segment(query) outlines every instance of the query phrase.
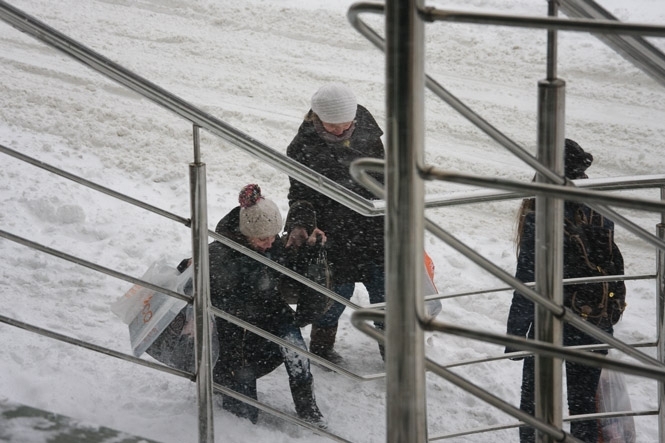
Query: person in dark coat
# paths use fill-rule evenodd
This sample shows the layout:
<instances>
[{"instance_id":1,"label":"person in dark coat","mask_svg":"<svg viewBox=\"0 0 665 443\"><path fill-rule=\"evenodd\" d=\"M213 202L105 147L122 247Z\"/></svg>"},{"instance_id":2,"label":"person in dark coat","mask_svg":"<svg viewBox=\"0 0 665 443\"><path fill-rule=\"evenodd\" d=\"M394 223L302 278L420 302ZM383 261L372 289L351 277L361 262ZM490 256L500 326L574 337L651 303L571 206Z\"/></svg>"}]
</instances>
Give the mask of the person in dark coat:
<instances>
[{"instance_id":1,"label":"person in dark coat","mask_svg":"<svg viewBox=\"0 0 665 443\"><path fill-rule=\"evenodd\" d=\"M299 328L295 324L294 310L280 297L278 290L280 274L271 268L215 240L209 247L211 302L213 306L300 347L307 349ZM216 318L220 355L213 371L213 381L251 398L257 399L257 379L271 372L284 362L288 374L289 384L297 413L300 418L323 427L323 418L315 400L309 359L296 351L280 346L245 329L220 318ZM240 192L240 205L229 212L217 225L216 232L279 263L284 255L284 245L278 234L282 231L282 217L275 203L261 196L259 185L248 185ZM241 417L245 417L256 423L258 419L258 409L224 394L222 407Z\"/></svg>"},{"instance_id":2,"label":"person in dark coat","mask_svg":"<svg viewBox=\"0 0 665 443\"><path fill-rule=\"evenodd\" d=\"M595 395L602 369L586 366L575 362L565 361L569 415L596 413ZM533 282L535 273L534 269L535 253L535 198L523 200L518 219L518 231L517 235L518 255L516 278L523 282ZM506 333L522 337L534 338L534 304L521 294L515 291L509 313ZM585 171L593 161L592 155L586 152L573 140L565 139L565 176L570 179L588 178ZM534 373L535 369L535 357L529 356L524 358L520 409L533 415L535 408ZM597 420L571 421L571 434L584 442L597 442L598 436ZM565 323L563 331L563 345L568 346L599 344L598 340ZM567 256L576 249L571 245L569 235L564 235L564 259L563 278L581 277L580 272L569 264L573 259ZM588 217L591 211L587 206L578 203L566 201L564 208L564 217L571 221L579 210ZM535 442L535 429L524 426L519 429L520 443ZM564 285L564 305L571 308L571 294L576 285ZM608 333L613 334L612 323L602 323L598 326ZM613 222L604 218L603 229L613 230ZM620 273L623 273L623 261L617 248L614 252L620 260ZM606 349L593 352L607 354ZM513 349L507 348L505 352L513 352Z\"/></svg>"},{"instance_id":3,"label":"person in dark coat","mask_svg":"<svg viewBox=\"0 0 665 443\"><path fill-rule=\"evenodd\" d=\"M366 108L358 104L354 93L345 85L334 83L322 86L312 97L311 107L294 138L287 149L287 156L293 159L365 198L374 199L373 195L351 177L349 168L352 161L363 157L384 158L384 149L381 137L383 133L374 118ZM365 217L291 177L288 197L290 205L300 201L309 202L315 209L318 226L327 236L328 259L332 273L334 291L347 299L353 295L356 281L363 283L367 289L371 303L385 302L384 245L384 216ZM339 319L345 307L342 303L334 302L327 312L312 322L310 351L335 363L339 363L343 360L334 349L334 345ZM301 237L307 237L312 232L302 232ZM375 324L379 328L383 329L383 324ZM381 175L377 180L384 181Z\"/></svg>"}]
</instances>

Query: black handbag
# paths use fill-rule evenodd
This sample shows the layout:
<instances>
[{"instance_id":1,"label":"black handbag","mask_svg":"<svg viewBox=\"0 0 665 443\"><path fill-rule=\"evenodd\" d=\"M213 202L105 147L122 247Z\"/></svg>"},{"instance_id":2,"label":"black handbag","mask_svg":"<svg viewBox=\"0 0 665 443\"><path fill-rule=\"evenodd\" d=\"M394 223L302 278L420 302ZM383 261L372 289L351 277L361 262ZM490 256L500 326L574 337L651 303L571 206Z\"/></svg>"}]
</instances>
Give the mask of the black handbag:
<instances>
[{"instance_id":1,"label":"black handbag","mask_svg":"<svg viewBox=\"0 0 665 443\"><path fill-rule=\"evenodd\" d=\"M290 304L297 304L295 319L298 327L304 327L326 312L334 301L313 288L287 277L282 282L280 292L285 301ZM332 289L332 276L329 265L325 246L317 243L316 245L304 248L304 251L298 251L298 255L290 267L312 281L328 289Z\"/></svg>"}]
</instances>

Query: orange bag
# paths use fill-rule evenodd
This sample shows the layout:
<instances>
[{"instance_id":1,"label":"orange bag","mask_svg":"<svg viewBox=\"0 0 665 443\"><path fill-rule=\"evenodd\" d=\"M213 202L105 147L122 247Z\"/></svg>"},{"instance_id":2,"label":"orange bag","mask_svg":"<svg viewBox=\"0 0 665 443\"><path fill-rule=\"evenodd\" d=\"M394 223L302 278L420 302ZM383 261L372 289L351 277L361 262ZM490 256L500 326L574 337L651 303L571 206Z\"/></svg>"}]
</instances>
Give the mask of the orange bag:
<instances>
[{"instance_id":1,"label":"orange bag","mask_svg":"<svg viewBox=\"0 0 665 443\"><path fill-rule=\"evenodd\" d=\"M425 273L423 276L423 281L422 288L424 296L438 294L438 290L434 283L434 273L435 267L433 261L427 252L424 252L424 263ZM442 311L442 305L440 300L430 300L425 302L426 312L431 317L435 317Z\"/></svg>"},{"instance_id":2,"label":"orange bag","mask_svg":"<svg viewBox=\"0 0 665 443\"><path fill-rule=\"evenodd\" d=\"M434 275L435 267L433 261L427 252L424 252L424 258L426 270L429 277L432 281L432 283L434 279Z\"/></svg>"}]
</instances>

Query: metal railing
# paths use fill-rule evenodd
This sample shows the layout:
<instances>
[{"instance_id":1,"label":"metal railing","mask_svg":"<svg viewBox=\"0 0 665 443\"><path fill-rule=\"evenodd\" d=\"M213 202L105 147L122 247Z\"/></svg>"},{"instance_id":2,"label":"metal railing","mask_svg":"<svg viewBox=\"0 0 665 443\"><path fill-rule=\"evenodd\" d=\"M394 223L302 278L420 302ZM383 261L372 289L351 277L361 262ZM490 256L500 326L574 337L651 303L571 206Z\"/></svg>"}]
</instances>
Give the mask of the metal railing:
<instances>
[{"instance_id":1,"label":"metal railing","mask_svg":"<svg viewBox=\"0 0 665 443\"><path fill-rule=\"evenodd\" d=\"M665 27L622 23L612 20L556 19L559 2L551 0L548 5L548 17L529 17L437 10L417 0L401 2L388 0L385 5L365 3L354 4L348 13L349 19L356 29L387 54L388 112L387 134L398 134L389 144L389 149L402 150L409 154L388 156L388 184L410 178L414 168L422 180L442 180L536 195L540 202L536 207L536 220L555 219L561 220L536 233L536 287L532 289L484 258L433 222L425 219L426 229L480 266L526 296L536 307L536 337L546 341L533 341L456 327L423 316L418 282L411 281L399 287L403 294L413 294L411 298L388 294L391 309L409 312L424 330L443 332L535 352L541 371L536 373L536 398L549 399L536 405L535 417L529 415L427 359L427 369L439 375L539 431L539 441L578 441L561 429L561 358L599 367L605 367L659 379L659 433L663 436L664 375L663 354L663 305L659 304L659 320L658 360L614 338L584 321L563 306L562 283L562 233L563 199L583 201L594 209L658 248L660 260L665 246L661 228L655 237L605 205L613 205L661 212L665 226L665 206L663 201L628 199L605 193L577 189L563 175L563 158L564 82L557 78L557 30L629 35L665 36ZM538 159L534 157L487 122L424 73L419 54L424 52L423 28L419 20L459 22L548 29L546 80L539 81ZM423 130L415 120L422 119L423 105L419 91L423 84L489 136L537 172L537 183L524 183L449 172L420 162L423 149L422 140L400 138L402 129L415 132ZM388 384L388 399L395 392L403 397L403 401L388 405L389 441L423 441L421 401L418 388L410 392L408 388L423 381L420 372L402 372L406 389ZM561 342L561 330L563 321L641 361L644 365L632 365L605 358L599 358L551 344ZM422 207L409 196L392 197L393 188L387 187L387 213L395 217L395 231L408 229L400 223L422 226L422 213L409 219L397 217L400 212L414 213ZM354 177L381 197L385 191L365 171L384 171L383 161L358 160L352 166ZM405 276L414 270L407 262L419 260L415 251L399 246L388 250L387 264L394 260L397 265L388 269ZM388 356L392 349L403 349L407 340L392 332L405 328L411 332L412 318L397 324L400 318L394 316L387 320L386 344ZM384 321L384 313L358 311L351 317L355 325L380 342L385 337L370 328L366 321ZM358 18L361 12L386 14L386 40ZM642 62L656 57L632 57L632 50L623 50L621 54L662 83L665 75ZM658 261L658 302L663 303L663 263ZM591 0L566 1L569 11L575 11L575 6L592 4ZM386 375L403 369L389 361ZM422 188L411 186L408 192L422 198ZM401 104L401 91L407 91L414 96ZM409 117L400 113L397 104L408 109ZM407 254L406 262L399 262L398 254ZM660 60L665 58L652 46ZM647 46L644 41L637 41L637 45ZM424 354L416 354L414 358L424 358ZM390 421L391 416L402 420ZM623 42L621 37L612 42Z\"/></svg>"},{"instance_id":2,"label":"metal railing","mask_svg":"<svg viewBox=\"0 0 665 443\"><path fill-rule=\"evenodd\" d=\"M367 216L382 214L381 202L372 202L361 197L329 179L307 168L163 89L86 47L35 18L0 0L0 19L56 49L109 78L192 123L194 160L190 165L191 219L184 218L99 185L3 146L0 149L3 153L118 199L191 227L192 234L195 300L148 282L52 249L2 230L0 236L24 245L106 274L193 303L196 320L196 373L192 374L155 364L109 349L94 345L2 316L0 321L55 339L173 374L190 378L197 382L199 413L198 435L201 442L214 441L214 430L212 414L212 384L209 340L208 311L276 342L304 353L321 364L357 380L372 380L384 374L362 376L343 369L223 312L210 308L207 251L207 238L211 237L258 260L346 305L355 308L359 306L246 248L207 229L205 174L205 165L200 161L199 128L205 129L326 195ZM337 441L347 440L262 404L260 408L304 426ZM216 384L213 389L234 396L240 396ZM242 398L255 405L252 399Z\"/></svg>"},{"instance_id":3,"label":"metal railing","mask_svg":"<svg viewBox=\"0 0 665 443\"><path fill-rule=\"evenodd\" d=\"M205 166L200 162L198 129L205 129L326 195L367 216L380 215L405 203L401 195L386 203L367 200L296 162L100 55L19 10L0 0L0 19L29 34L192 123L194 139L194 161L191 166L192 219L183 218L80 178L2 146L0 151L59 175L192 228L196 293L200 295L207 278L207 238L211 237L315 289L357 311L352 320L362 330L380 341L381 336L366 324L367 320L382 318L384 314L374 309L368 311L286 268L205 228ZM628 199L576 188L558 186L571 184L481 118L432 79L423 75L427 86L499 143L554 184L526 184L451 173L422 165L418 153L396 160L410 162L408 167L398 164L400 172L409 170L409 183L421 179L442 179L511 191L507 193L480 192L462 196L423 200L422 208L517 198L534 193L548 196L587 199L600 211L630 231L662 250L665 246L662 235L655 237L605 206L609 204L661 211L665 208L662 202ZM420 225L466 254L480 265L552 312L591 334L646 363L641 367L607 359L598 361L577 350L554 347L550 344L464 329L420 316L410 321L421 330L434 330L516 347L551 357L561 357L640 375L663 379L661 349L657 360L635 350L645 344L625 344L584 325L560 305L545 301L528 285L515 280L430 221L421 220ZM620 32L664 36L665 28L592 21L513 17L492 15L443 12L410 1L407 17L395 18L405 7L389 0L387 17L393 20L387 28L394 37L392 44L403 38L400 26L411 26L418 20L449 20L598 32ZM201 377L93 345L1 316L0 321L82 347L176 375L190 378L199 382L199 441L213 441L213 430L209 394L210 380L200 381ZM402 392L411 390L422 396L420 371L426 369L438 374L555 438L565 437L560 428L533 418L465 381L422 355L422 361L407 369L409 376L414 378ZM188 297L119 272L50 249L1 230L0 236L129 282L142 285L190 302ZM421 408L422 398L396 406L411 408L415 417L393 421L389 424L399 428L397 432L388 432L389 440L407 436L409 441L423 441L427 434ZM378 378L384 375L358 376L217 309L210 308L214 314L284 346L297 349L321 364L359 381ZM357 4L349 12L350 21L380 48L384 41L357 17L361 12L384 13L383 5ZM652 176L642 179L609 180L596 186L600 189L633 189L662 186L664 176ZM405 86L396 81L398 98L391 98L394 107L407 102L404 112L411 111L421 98L411 84ZM251 404L263 410L311 428L309 424L215 384L214 389ZM197 301L197 343L206 329L201 319L210 302L204 298ZM388 343L388 396L393 395L394 348ZM417 279L408 279L397 288L402 293L419 294ZM362 169L384 168L377 163L360 161L355 166L357 175L371 187L373 183L362 178ZM403 213L418 218L419 202L407 201L412 207ZM388 191L398 195L394 187L404 179L399 175L388 182ZM200 369L204 352L197 344L197 362ZM428 298L459 297L468 293L433 296ZM338 436L316 429L334 440L345 441ZM419 251L407 250L406 258ZM654 276L628 276L627 278L649 278ZM422 302L415 310L422 315ZM409 124L400 128L409 134ZM594 186L591 181L578 187ZM400 364L409 364L407 355ZM409 58L409 51L401 50L402 54ZM396 112L397 121L405 115ZM409 61L420 61L417 55ZM395 145L406 142L400 138ZM392 319L388 324L398 325Z\"/></svg>"}]
</instances>

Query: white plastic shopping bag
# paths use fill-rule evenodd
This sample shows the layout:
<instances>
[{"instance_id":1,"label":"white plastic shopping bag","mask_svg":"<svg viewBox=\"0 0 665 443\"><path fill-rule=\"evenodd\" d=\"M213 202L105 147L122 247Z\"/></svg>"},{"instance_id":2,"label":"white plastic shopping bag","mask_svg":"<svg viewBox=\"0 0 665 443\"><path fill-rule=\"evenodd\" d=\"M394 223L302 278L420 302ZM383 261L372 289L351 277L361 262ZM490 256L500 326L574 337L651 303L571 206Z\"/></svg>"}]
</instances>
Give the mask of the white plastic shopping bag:
<instances>
[{"instance_id":1,"label":"white plastic shopping bag","mask_svg":"<svg viewBox=\"0 0 665 443\"><path fill-rule=\"evenodd\" d=\"M141 355L169 325L183 308L188 304L184 301L150 289L135 285L123 296L118 299L111 307L112 311L129 325L130 341L133 353L137 357ZM144 275L142 279L159 286L184 294L186 285L190 285L194 267L189 267L181 275L174 266L171 266L162 261L152 265Z\"/></svg>"},{"instance_id":2,"label":"white plastic shopping bag","mask_svg":"<svg viewBox=\"0 0 665 443\"><path fill-rule=\"evenodd\" d=\"M188 303L176 316L165 329L152 343L145 352L152 357L168 366L190 372L194 372L196 367L195 356L195 323L193 306ZM219 343L215 320L211 314L211 361L213 366L215 365L219 356Z\"/></svg>"},{"instance_id":3,"label":"white plastic shopping bag","mask_svg":"<svg viewBox=\"0 0 665 443\"><path fill-rule=\"evenodd\" d=\"M620 372L602 369L601 375L597 390L597 412L623 412L632 410L630 400L625 382L625 376ZM599 429L600 431L599 442L604 443L636 443L636 436L634 418L631 416L623 417L603 418L599 420Z\"/></svg>"}]
</instances>

